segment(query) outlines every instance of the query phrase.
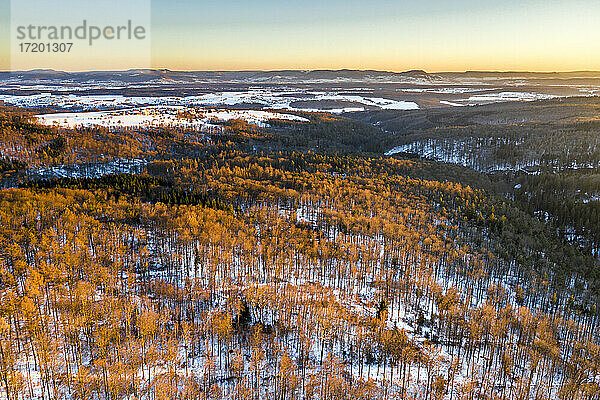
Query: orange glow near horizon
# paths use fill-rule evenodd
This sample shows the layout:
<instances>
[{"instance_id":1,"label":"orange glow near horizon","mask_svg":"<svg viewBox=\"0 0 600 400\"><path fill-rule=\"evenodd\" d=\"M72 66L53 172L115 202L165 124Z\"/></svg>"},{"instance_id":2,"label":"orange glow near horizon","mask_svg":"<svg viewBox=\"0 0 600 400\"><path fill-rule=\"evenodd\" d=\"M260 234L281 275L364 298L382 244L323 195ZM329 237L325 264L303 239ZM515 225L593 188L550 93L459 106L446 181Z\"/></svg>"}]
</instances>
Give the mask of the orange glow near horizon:
<instances>
[{"instance_id":1,"label":"orange glow near horizon","mask_svg":"<svg viewBox=\"0 0 600 400\"><path fill-rule=\"evenodd\" d=\"M312 8L292 1L258 0L256 4L194 2L183 0L176 3L152 0L152 54L150 66L155 69L189 70L282 70L347 69L401 71L420 69L429 72L497 71L563 72L600 70L600 2L589 0L574 0L567 2L555 0L507 0L501 4L467 0L457 0L455 8L439 0L416 4L402 0L376 0L370 5L354 0L347 0L347 11L335 0L331 4L321 5L308 0ZM0 15L0 70L9 70L11 66L7 50L10 45L5 13ZM84 60L64 62L57 56L47 68L69 71L90 70ZM114 69L148 68L147 64L136 65L123 54L114 53Z\"/></svg>"}]
</instances>

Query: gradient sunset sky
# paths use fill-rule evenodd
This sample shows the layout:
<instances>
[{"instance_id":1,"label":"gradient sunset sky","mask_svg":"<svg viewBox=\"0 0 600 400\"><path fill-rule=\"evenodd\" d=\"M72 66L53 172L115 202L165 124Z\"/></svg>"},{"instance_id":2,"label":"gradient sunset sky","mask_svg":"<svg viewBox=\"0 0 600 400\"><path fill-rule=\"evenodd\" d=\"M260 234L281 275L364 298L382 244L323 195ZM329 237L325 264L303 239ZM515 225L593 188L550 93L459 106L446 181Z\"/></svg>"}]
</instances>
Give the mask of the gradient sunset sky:
<instances>
[{"instance_id":1,"label":"gradient sunset sky","mask_svg":"<svg viewBox=\"0 0 600 400\"><path fill-rule=\"evenodd\" d=\"M585 70L600 70L600 0L456 0L452 1L442 0L330 0L326 1L258 0L185 1L152 0L152 67L179 70L213 70L340 69L373 69L399 71L417 69L432 71L501 70L560 71ZM0 69L9 70L10 0L0 0ZM79 70L78 65L68 69Z\"/></svg>"}]
</instances>

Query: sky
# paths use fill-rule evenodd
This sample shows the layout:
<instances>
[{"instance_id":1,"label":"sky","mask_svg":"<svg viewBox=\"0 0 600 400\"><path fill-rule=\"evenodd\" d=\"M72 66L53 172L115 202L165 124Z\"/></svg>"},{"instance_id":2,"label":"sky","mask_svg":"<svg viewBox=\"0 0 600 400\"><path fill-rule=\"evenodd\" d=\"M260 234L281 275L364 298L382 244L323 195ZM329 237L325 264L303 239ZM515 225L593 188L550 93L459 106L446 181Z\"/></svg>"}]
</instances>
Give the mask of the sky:
<instances>
[{"instance_id":1,"label":"sky","mask_svg":"<svg viewBox=\"0 0 600 400\"><path fill-rule=\"evenodd\" d=\"M395 71L421 69L431 72L477 70L565 71L582 70L600 70L600 1L596 0L452 0L361 0L236 0L147 0L151 5L151 67L179 70L258 70L301 69L371 69ZM10 69L10 0L0 0L0 70ZM81 60L70 60L56 66L66 70L91 69ZM124 68L147 67L128 60ZM126 54L111 54L116 59ZM60 8L60 2L50 2ZM93 0L96 5L103 1Z\"/></svg>"}]
</instances>

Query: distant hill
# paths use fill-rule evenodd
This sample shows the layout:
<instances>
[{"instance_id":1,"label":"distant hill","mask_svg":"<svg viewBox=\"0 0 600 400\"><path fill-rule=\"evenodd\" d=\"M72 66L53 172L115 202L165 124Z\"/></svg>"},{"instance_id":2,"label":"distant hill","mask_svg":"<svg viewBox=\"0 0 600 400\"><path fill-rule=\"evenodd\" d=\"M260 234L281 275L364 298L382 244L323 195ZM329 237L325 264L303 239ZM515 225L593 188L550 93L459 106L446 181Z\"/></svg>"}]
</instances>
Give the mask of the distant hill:
<instances>
[{"instance_id":1,"label":"distant hill","mask_svg":"<svg viewBox=\"0 0 600 400\"><path fill-rule=\"evenodd\" d=\"M392 72L369 70L313 70L309 71L293 70L269 71L175 71L164 69L135 69L124 71L103 71L69 72L36 69L30 71L0 72L0 79L41 80L69 80L74 82L95 81L115 81L130 83L152 81L175 81L185 83L200 81L239 81L243 82L292 81L334 81L338 80L357 81L387 81L413 79L420 79L426 81L433 81L441 79L437 74L431 74L421 70L415 70L404 72Z\"/></svg>"}]
</instances>

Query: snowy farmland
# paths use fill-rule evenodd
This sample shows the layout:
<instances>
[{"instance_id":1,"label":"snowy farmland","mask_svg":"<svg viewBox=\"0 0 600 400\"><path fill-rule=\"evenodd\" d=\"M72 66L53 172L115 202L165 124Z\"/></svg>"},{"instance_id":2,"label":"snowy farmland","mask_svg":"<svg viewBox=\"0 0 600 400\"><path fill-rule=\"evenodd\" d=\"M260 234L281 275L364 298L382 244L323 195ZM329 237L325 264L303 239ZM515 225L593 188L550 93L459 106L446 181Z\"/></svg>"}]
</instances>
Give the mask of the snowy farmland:
<instances>
[{"instance_id":1,"label":"snowy farmland","mask_svg":"<svg viewBox=\"0 0 600 400\"><path fill-rule=\"evenodd\" d=\"M364 111L367 107L371 109L412 110L419 109L418 104L414 102L377 97L367 97L350 93L312 91L255 89L246 91L234 92L217 92L194 96L179 97L175 96L143 96L58 94L44 93L29 95L0 95L0 102L21 107L45 107L76 110L101 110L109 108L120 108L145 106L216 107L238 107L246 105L253 105L264 109L295 111L343 113L341 112ZM311 101L315 106L303 106L302 102ZM336 104L351 104L351 106L340 106Z\"/></svg>"},{"instance_id":2,"label":"snowy farmland","mask_svg":"<svg viewBox=\"0 0 600 400\"><path fill-rule=\"evenodd\" d=\"M488 104L502 102L520 102L579 96L597 96L600 92L600 80L592 74L569 74L563 75L544 74L530 75L489 73L485 74L457 73L428 74L422 71L414 71L404 74L392 74L373 71L340 71L196 72L156 71L136 71L77 73L26 72L0 75L0 103L18 107L47 108L65 111L93 111L150 106L166 106L248 108L260 110L276 110L339 113L386 110L406 110Z\"/></svg>"},{"instance_id":3,"label":"snowy farmland","mask_svg":"<svg viewBox=\"0 0 600 400\"><path fill-rule=\"evenodd\" d=\"M181 106L158 106L154 107L148 107L108 111L45 114L34 116L40 124L51 126L57 126L65 128L88 127L98 126L109 128L136 128L179 127L202 130L203 128L213 126L217 123L238 119L253 124L265 127L270 120L277 120L303 122L308 122L308 119L290 114L253 110L214 110L194 108L188 108Z\"/></svg>"}]
</instances>

